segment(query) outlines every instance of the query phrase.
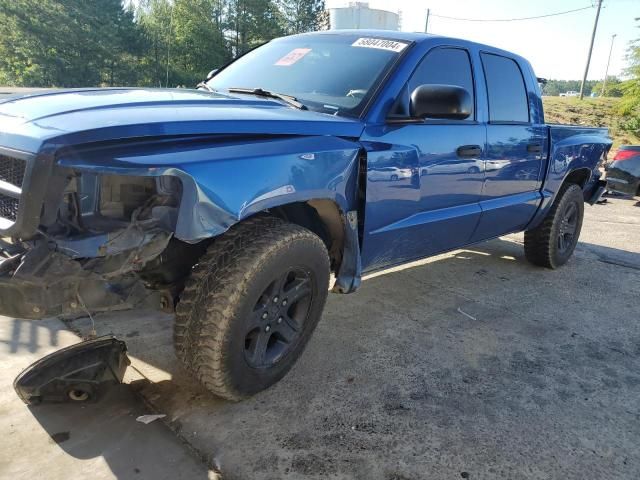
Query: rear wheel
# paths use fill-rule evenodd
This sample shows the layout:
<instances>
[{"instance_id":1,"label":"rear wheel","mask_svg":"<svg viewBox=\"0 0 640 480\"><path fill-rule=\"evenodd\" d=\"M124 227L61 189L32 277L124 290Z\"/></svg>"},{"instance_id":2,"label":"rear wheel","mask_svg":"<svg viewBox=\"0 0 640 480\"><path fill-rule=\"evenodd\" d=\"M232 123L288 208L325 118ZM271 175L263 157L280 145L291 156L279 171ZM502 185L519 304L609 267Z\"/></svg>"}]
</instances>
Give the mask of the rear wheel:
<instances>
[{"instance_id":1,"label":"rear wheel","mask_svg":"<svg viewBox=\"0 0 640 480\"><path fill-rule=\"evenodd\" d=\"M582 190L577 184L566 184L562 188L548 214L541 224L535 228L525 232L525 256L532 264L554 269L566 263L573 253L577 244L582 225L584 212L584 200Z\"/></svg>"},{"instance_id":2,"label":"rear wheel","mask_svg":"<svg viewBox=\"0 0 640 480\"><path fill-rule=\"evenodd\" d=\"M302 352L320 318L328 292L329 272L329 260L327 250L320 238L308 230L272 217L256 217L233 227L214 242L208 251L195 267L177 306L174 339L177 356L205 387L217 395L230 400L238 400L263 390L277 382L288 372Z\"/></svg>"}]
</instances>

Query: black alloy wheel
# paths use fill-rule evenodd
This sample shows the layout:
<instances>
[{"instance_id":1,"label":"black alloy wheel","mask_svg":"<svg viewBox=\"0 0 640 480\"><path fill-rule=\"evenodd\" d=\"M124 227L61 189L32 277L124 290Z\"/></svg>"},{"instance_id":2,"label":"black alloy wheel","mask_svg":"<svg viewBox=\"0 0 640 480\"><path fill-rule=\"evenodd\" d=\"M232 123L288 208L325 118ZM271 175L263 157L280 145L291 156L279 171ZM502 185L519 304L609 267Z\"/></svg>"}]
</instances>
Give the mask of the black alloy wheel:
<instances>
[{"instance_id":1,"label":"black alloy wheel","mask_svg":"<svg viewBox=\"0 0 640 480\"><path fill-rule=\"evenodd\" d=\"M571 202L566 205L562 217L558 231L558 235L557 239L558 243L558 250L561 255L565 254L567 250L574 247L578 223L578 209L575 203Z\"/></svg>"},{"instance_id":2,"label":"black alloy wheel","mask_svg":"<svg viewBox=\"0 0 640 480\"><path fill-rule=\"evenodd\" d=\"M260 215L236 224L215 240L193 268L176 308L174 339L176 355L182 363L205 387L218 396L231 400L240 400L268 388L286 375L303 351L322 314L329 287L330 261L326 245L319 236L307 229L271 216Z\"/></svg>"},{"instance_id":3,"label":"black alloy wheel","mask_svg":"<svg viewBox=\"0 0 640 480\"><path fill-rule=\"evenodd\" d=\"M277 277L263 292L256 303L249 324L249 329L245 337L245 359L252 368L268 368L274 365L289 353L300 337L300 333L308 316L312 299L312 293L310 273L301 268L294 268Z\"/></svg>"}]
</instances>

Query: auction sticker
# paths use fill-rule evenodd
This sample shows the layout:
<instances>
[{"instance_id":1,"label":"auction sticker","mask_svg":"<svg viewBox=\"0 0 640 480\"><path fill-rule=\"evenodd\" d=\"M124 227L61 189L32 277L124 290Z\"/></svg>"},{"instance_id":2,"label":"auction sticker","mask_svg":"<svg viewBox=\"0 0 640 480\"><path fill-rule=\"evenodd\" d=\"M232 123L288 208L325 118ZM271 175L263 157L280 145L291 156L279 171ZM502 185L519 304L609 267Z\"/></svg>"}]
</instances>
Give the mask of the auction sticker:
<instances>
[{"instance_id":1,"label":"auction sticker","mask_svg":"<svg viewBox=\"0 0 640 480\"><path fill-rule=\"evenodd\" d=\"M372 48L385 50L392 51L397 53L402 51L403 49L407 47L407 43L391 40L386 39L370 38L358 38L351 46L357 47Z\"/></svg>"},{"instance_id":2,"label":"auction sticker","mask_svg":"<svg viewBox=\"0 0 640 480\"><path fill-rule=\"evenodd\" d=\"M302 58L312 50L309 48L296 48L277 61L274 65L281 66L289 66L294 64Z\"/></svg>"}]
</instances>

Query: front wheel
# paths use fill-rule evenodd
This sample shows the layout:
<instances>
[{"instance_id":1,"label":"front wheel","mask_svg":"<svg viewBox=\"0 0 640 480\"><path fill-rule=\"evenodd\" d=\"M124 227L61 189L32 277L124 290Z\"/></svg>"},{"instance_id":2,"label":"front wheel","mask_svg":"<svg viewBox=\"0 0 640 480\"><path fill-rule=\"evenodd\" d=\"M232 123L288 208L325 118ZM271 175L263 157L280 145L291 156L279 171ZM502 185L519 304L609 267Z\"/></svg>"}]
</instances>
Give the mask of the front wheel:
<instances>
[{"instance_id":1,"label":"front wheel","mask_svg":"<svg viewBox=\"0 0 640 480\"><path fill-rule=\"evenodd\" d=\"M530 262L536 265L554 269L566 263L573 253L577 244L583 222L584 208L584 200L582 189L577 184L568 184L563 186L549 212L540 225L533 229L525 232L525 255Z\"/></svg>"},{"instance_id":2,"label":"front wheel","mask_svg":"<svg viewBox=\"0 0 640 480\"><path fill-rule=\"evenodd\" d=\"M177 306L174 333L174 342L177 356L205 387L220 397L232 400L240 400L267 388L277 382L288 372L302 352L319 320L328 294L329 262L327 250L321 239L311 231L276 218L263 216L250 219L235 226L216 240L195 267Z\"/></svg>"}]
</instances>

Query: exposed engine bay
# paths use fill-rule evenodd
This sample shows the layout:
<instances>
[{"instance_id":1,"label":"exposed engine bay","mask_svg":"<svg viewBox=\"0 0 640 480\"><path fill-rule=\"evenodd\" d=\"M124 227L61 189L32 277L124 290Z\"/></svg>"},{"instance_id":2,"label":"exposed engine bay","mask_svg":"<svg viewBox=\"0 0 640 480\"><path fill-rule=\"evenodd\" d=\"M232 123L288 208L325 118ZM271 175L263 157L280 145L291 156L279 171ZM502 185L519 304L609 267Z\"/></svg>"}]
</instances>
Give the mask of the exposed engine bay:
<instances>
[{"instance_id":1,"label":"exposed engine bay","mask_svg":"<svg viewBox=\"0 0 640 480\"><path fill-rule=\"evenodd\" d=\"M142 307L152 307L172 311L177 295L182 288L184 279L197 259L205 250L208 242L188 243L173 238L183 189L180 179L174 176L134 176L95 174L57 167L49 180L36 233L29 239L3 239L0 247L2 254L0 265L0 303L4 313L23 318L41 318L53 316L74 317L94 312Z\"/></svg>"}]
</instances>

